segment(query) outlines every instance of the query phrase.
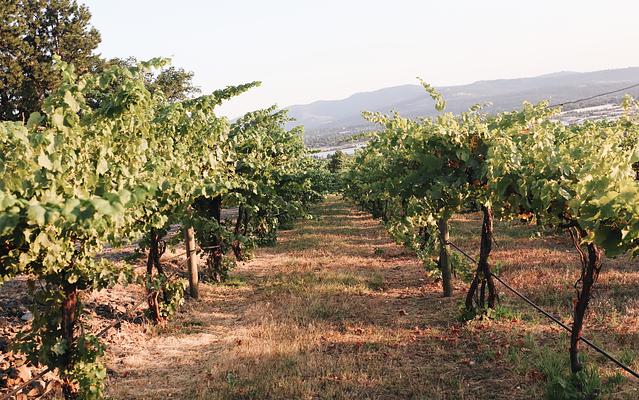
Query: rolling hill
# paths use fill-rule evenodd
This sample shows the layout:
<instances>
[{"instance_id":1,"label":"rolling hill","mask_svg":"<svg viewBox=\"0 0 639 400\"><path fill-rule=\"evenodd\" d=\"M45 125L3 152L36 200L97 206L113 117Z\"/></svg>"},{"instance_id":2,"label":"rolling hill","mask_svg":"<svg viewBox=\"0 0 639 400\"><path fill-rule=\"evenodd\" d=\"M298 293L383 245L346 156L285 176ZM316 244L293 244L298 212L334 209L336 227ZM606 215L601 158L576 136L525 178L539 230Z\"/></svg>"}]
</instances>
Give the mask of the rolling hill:
<instances>
[{"instance_id":1,"label":"rolling hill","mask_svg":"<svg viewBox=\"0 0 639 400\"><path fill-rule=\"evenodd\" d=\"M582 73L578 72L562 72L526 78L479 81L465 85L441 87L437 88L444 96L448 103L447 110L456 113L462 112L475 104L492 103L486 110L492 112L516 109L525 101L537 102L549 98L553 104L561 103L605 92L619 89L639 82L639 67L633 67ZM304 125L306 130L306 141L310 144L326 144L343 136L347 136L372 127L361 116L362 110L384 112L397 111L406 117L430 116L435 114L434 103L419 84L412 84L385 88L369 92L358 93L341 100L317 101L309 104L288 106L289 115L296 120L290 125ZM620 100L624 93L619 93L572 105L572 108L604 104ZM635 96L639 95L639 88L628 91Z\"/></svg>"}]
</instances>

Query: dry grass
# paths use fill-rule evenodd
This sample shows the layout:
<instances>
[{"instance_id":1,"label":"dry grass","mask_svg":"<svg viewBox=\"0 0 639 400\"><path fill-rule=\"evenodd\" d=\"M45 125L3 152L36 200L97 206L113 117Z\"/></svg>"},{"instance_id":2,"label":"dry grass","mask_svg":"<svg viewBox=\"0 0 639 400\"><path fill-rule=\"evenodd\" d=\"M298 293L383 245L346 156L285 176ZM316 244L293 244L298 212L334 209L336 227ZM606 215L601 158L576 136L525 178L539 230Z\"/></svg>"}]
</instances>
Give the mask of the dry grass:
<instances>
[{"instance_id":1,"label":"dry grass","mask_svg":"<svg viewBox=\"0 0 639 400\"><path fill-rule=\"evenodd\" d=\"M543 397L542 379L536 365L546 351L566 352L566 336L504 293L502 297L503 305L512 311L508 317L492 321L458 322L458 304L467 285L457 281L455 298L442 299L439 284L428 280L416 258L388 238L380 224L334 197L317 209L317 219L299 222L293 230L282 232L277 246L258 250L256 258L233 272L240 285L202 287L202 300L190 303L167 327L115 338L115 343L109 350L109 395L116 399L520 399ZM534 230L509 223L496 224L498 246L493 259L499 261L502 276L554 312L568 319L577 259L564 238L551 236L530 239ZM585 333L618 353L622 351L636 369L639 361L633 357L639 350L637 319L639 308L635 287L639 279L636 267L617 260L605 268ZM474 214L456 218L451 236L468 251L477 252L480 220ZM612 398L637 398L638 383L628 380L613 393ZM593 354L589 360L602 367L603 376L613 375L612 368Z\"/></svg>"}]
</instances>

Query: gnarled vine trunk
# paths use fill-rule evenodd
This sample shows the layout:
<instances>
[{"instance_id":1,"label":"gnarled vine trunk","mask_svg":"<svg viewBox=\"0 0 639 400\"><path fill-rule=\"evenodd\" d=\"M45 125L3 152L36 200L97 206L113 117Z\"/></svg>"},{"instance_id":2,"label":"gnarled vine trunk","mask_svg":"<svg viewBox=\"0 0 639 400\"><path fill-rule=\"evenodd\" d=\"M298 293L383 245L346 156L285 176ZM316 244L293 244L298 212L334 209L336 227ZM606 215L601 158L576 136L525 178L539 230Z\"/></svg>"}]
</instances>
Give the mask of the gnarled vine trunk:
<instances>
[{"instance_id":1,"label":"gnarled vine trunk","mask_svg":"<svg viewBox=\"0 0 639 400\"><path fill-rule=\"evenodd\" d=\"M160 237L159 233L156 229L152 228L150 232L150 238L149 251L147 261L147 274L151 275L155 266L155 268L159 274L164 274L163 266L161 264L160 259L165 250L165 246Z\"/></svg>"},{"instance_id":2,"label":"gnarled vine trunk","mask_svg":"<svg viewBox=\"0 0 639 400\"><path fill-rule=\"evenodd\" d=\"M238 213L235 225L235 227L234 231L235 235L239 235L241 231L242 223L243 219L244 209L243 205L238 206Z\"/></svg>"},{"instance_id":3,"label":"gnarled vine trunk","mask_svg":"<svg viewBox=\"0 0 639 400\"><path fill-rule=\"evenodd\" d=\"M448 218L442 217L438 222L438 227L440 246L440 251L438 264L442 275L442 279L443 293L444 297L451 297L453 293L452 279L451 266L449 254L449 235Z\"/></svg>"},{"instance_id":4,"label":"gnarled vine trunk","mask_svg":"<svg viewBox=\"0 0 639 400\"><path fill-rule=\"evenodd\" d=\"M244 208L241 204L238 208L238 213L235 225L234 232L236 238L233 243L232 246L234 254L237 260L245 260L242 252L242 247L240 242L237 238L241 233L243 218L244 220Z\"/></svg>"},{"instance_id":5,"label":"gnarled vine trunk","mask_svg":"<svg viewBox=\"0 0 639 400\"><path fill-rule=\"evenodd\" d=\"M571 332L570 345L570 352L571 372L576 373L582 370L583 366L580 360L579 354L580 348L580 339L582 334L584 319L592 293L593 287L598 277L601 266L601 261L602 253L596 244L592 243L587 244L587 254L582 250L580 241L587 233L575 228L571 232L574 244L579 252L582 266L580 278L575 284L577 292L577 297L574 309L573 323Z\"/></svg>"},{"instance_id":6,"label":"gnarled vine trunk","mask_svg":"<svg viewBox=\"0 0 639 400\"><path fill-rule=\"evenodd\" d=\"M70 287L64 289L65 297L61 306L61 331L63 340L67 343L63 361L65 370L69 371L73 369L73 352L76 351L74 332L77 319L77 315L79 304L77 287ZM63 381L63 392L66 399L77 399L77 387L67 377Z\"/></svg>"},{"instance_id":7,"label":"gnarled vine trunk","mask_svg":"<svg viewBox=\"0 0 639 400\"><path fill-rule=\"evenodd\" d=\"M147 282L151 283L153 280L153 272L156 268L158 275L164 275L164 269L160 261L161 256L165 252L166 248L165 244L161 239L158 229L152 228L149 237L149 251L147 259ZM162 322L163 320L160 310L159 298L162 292L151 288L150 288L147 297L147 301L151 317L156 322Z\"/></svg>"},{"instance_id":8,"label":"gnarled vine trunk","mask_svg":"<svg viewBox=\"0 0 639 400\"><path fill-rule=\"evenodd\" d=\"M481 308L487 307L493 309L498 298L494 279L490 270L489 257L492 250L493 238L493 224L494 218L492 208L481 205L483 217L480 246L480 254L475 275L465 299L465 306L468 311L474 309L475 305ZM486 289L488 289L488 300L486 303Z\"/></svg>"},{"instance_id":9,"label":"gnarled vine trunk","mask_svg":"<svg viewBox=\"0 0 639 400\"><path fill-rule=\"evenodd\" d=\"M211 242L205 244L206 250L208 254L207 263L208 273L215 282L222 282L224 274L222 262L223 262L222 240L220 236L216 234L211 238ZM212 198L202 197L195 199L194 207L199 213L213 219L220 225L221 222L222 196L217 196Z\"/></svg>"},{"instance_id":10,"label":"gnarled vine trunk","mask_svg":"<svg viewBox=\"0 0 639 400\"><path fill-rule=\"evenodd\" d=\"M242 231L243 235L247 235L249 231L250 218L249 213L247 210L244 210L244 214L242 222Z\"/></svg>"}]
</instances>

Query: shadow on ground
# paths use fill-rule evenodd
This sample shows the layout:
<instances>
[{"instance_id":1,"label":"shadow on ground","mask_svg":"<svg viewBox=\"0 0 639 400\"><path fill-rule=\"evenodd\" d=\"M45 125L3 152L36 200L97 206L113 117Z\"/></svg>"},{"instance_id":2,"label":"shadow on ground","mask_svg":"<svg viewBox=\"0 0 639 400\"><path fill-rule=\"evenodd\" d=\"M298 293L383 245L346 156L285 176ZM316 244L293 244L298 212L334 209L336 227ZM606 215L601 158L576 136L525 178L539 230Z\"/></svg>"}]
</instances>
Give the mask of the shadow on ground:
<instances>
[{"instance_id":1,"label":"shadow on ground","mask_svg":"<svg viewBox=\"0 0 639 400\"><path fill-rule=\"evenodd\" d=\"M202 300L188 303L182 313L165 328L155 328L136 337L124 338L109 350L109 395L116 399L454 399L528 399L542 397L543 387L536 363L548 356L548 349L565 349L566 341L551 325L525 323L514 313L499 320L458 322L459 308L466 286L458 281L455 298L441 298L439 285L426 277L420 263L408 252L391 241L379 223L335 197L316 209L317 219L297 222L295 229L282 232L276 246L260 249L255 259L233 271L241 285L202 287ZM510 243L504 240L499 250L507 254L506 246L527 239L522 233ZM461 231L472 232L475 221L471 217ZM635 329L616 336L617 340L635 335ZM509 273L519 268L518 260L510 260ZM616 290L626 295L630 289L620 285ZM555 250L540 245L539 252ZM468 236L463 242L469 246L474 245Z\"/></svg>"}]
</instances>

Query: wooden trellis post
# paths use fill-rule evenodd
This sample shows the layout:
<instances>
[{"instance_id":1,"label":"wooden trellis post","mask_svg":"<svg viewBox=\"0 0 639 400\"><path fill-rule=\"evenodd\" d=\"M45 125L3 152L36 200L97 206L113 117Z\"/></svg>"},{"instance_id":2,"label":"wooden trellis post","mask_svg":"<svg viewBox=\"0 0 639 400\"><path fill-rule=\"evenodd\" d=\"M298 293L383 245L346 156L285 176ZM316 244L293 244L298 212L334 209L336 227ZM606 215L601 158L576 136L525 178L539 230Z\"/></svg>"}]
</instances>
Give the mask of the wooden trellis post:
<instances>
[{"instance_id":1,"label":"wooden trellis post","mask_svg":"<svg viewBox=\"0 0 639 400\"><path fill-rule=\"evenodd\" d=\"M185 229L185 239L187 255L188 274L189 284L189 293L192 298L197 299L199 298L199 291L198 287L199 283L198 270L198 257L196 251L196 247L194 231L193 227L189 227Z\"/></svg>"}]
</instances>

